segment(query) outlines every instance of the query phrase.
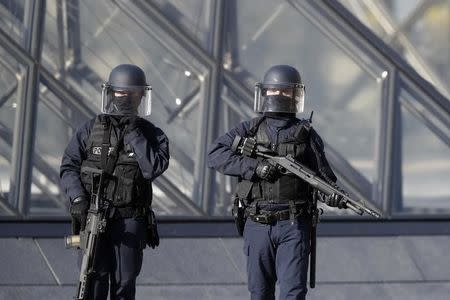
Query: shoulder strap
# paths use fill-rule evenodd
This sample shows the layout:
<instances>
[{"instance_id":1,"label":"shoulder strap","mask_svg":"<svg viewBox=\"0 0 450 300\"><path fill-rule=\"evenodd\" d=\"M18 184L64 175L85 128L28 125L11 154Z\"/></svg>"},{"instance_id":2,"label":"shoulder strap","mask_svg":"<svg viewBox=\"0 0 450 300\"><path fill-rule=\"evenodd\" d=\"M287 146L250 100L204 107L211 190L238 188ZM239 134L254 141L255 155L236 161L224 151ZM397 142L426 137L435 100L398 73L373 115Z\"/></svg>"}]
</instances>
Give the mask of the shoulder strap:
<instances>
[{"instance_id":1,"label":"shoulder strap","mask_svg":"<svg viewBox=\"0 0 450 300\"><path fill-rule=\"evenodd\" d=\"M264 121L266 117L264 116L262 117L253 119L252 121L253 125L248 132L250 137L254 137L255 136L257 132L259 127L263 121Z\"/></svg>"},{"instance_id":2,"label":"shoulder strap","mask_svg":"<svg viewBox=\"0 0 450 300\"><path fill-rule=\"evenodd\" d=\"M101 168L104 172L108 174L112 174L116 163L118 159L120 149L123 145L123 141L125 133L125 130L121 130L121 132L116 144L110 153L109 151L111 144L110 139L112 131L112 127L114 126L118 127L120 123L116 120L117 119L102 115L98 117L98 120L101 124L103 132L102 142L101 157L100 156L101 164Z\"/></svg>"},{"instance_id":3,"label":"shoulder strap","mask_svg":"<svg viewBox=\"0 0 450 300\"><path fill-rule=\"evenodd\" d=\"M105 169L102 164L102 169L108 174L112 174L113 171L116 163L118 159L120 149L123 145L123 141L125 134L125 130L122 130L119 138L116 145L115 145L110 154ZM103 150L102 152L102 158L103 156Z\"/></svg>"},{"instance_id":4,"label":"shoulder strap","mask_svg":"<svg viewBox=\"0 0 450 300\"><path fill-rule=\"evenodd\" d=\"M256 139L257 143L264 146L264 147L268 147L271 148L271 143L268 132L268 128L266 122L262 122L260 125L256 134Z\"/></svg>"},{"instance_id":5,"label":"shoulder strap","mask_svg":"<svg viewBox=\"0 0 450 300\"><path fill-rule=\"evenodd\" d=\"M99 119L101 123L103 131L102 145L101 152L101 166L102 170L106 170L108 155L110 145L111 125L107 117L99 117Z\"/></svg>"},{"instance_id":6,"label":"shoulder strap","mask_svg":"<svg viewBox=\"0 0 450 300\"><path fill-rule=\"evenodd\" d=\"M294 133L294 137L296 141L301 142L306 142L308 139L310 135L310 132L312 128L311 123L308 121L310 120L302 120L296 125L297 127Z\"/></svg>"}]
</instances>

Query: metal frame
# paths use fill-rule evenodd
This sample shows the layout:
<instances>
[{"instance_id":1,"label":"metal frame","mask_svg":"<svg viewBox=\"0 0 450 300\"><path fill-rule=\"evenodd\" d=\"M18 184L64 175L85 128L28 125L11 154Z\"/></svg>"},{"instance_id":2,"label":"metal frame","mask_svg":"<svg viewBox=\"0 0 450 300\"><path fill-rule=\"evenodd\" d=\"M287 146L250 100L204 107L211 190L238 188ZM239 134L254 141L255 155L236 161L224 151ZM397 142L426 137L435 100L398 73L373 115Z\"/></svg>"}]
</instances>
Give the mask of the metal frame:
<instances>
[{"instance_id":1,"label":"metal frame","mask_svg":"<svg viewBox=\"0 0 450 300\"><path fill-rule=\"evenodd\" d=\"M25 65L26 69L19 92L20 96L16 111L16 117L15 119L12 155L11 159L12 163L11 169L12 171L9 198L9 202L18 202L18 212L23 215L27 215L30 195L31 183L32 157L34 146L35 127L36 121L38 92L39 76L39 65L42 48L42 39L45 11L45 0L39 1L27 2L28 7L25 7L25 20L30 33L26 42L26 51L31 54L29 58L25 52L17 53L14 48L15 42L1 30L0 33L3 46L21 63Z\"/></svg>"},{"instance_id":2,"label":"metal frame","mask_svg":"<svg viewBox=\"0 0 450 300\"><path fill-rule=\"evenodd\" d=\"M72 50L72 64L76 66L82 62L81 57L80 27L79 24L80 20L79 11L79 1L66 1L66 7L68 34L68 48Z\"/></svg>"},{"instance_id":3,"label":"metal frame","mask_svg":"<svg viewBox=\"0 0 450 300\"><path fill-rule=\"evenodd\" d=\"M194 199L197 195L202 201L204 210L211 216L214 212L215 199L212 197L211 188L215 182L215 172L207 167L206 159L208 147L217 136L218 120L220 115L218 108L218 102L213 99L220 99L221 91L223 56L223 41L222 37L224 32L225 8L226 0L216 0L214 4L214 18L212 52L212 56L214 59L214 63L211 67L207 85L207 91L204 99L211 99L211 101L202 101L201 105L201 109L203 117L200 125L201 135L199 135L203 142L199 141L200 149L198 153L197 159L198 175L194 178L198 179L197 188L198 193L194 193Z\"/></svg>"},{"instance_id":4,"label":"metal frame","mask_svg":"<svg viewBox=\"0 0 450 300\"><path fill-rule=\"evenodd\" d=\"M363 25L336 0L309 1L289 0L290 4L311 21L358 64L375 78L384 70L388 71L388 76L382 83L382 102L377 153L379 182L375 183L373 191L357 187L366 199L370 191L373 197L380 197L388 218L435 219L434 215L404 215L396 213L402 206L401 173L401 127L399 91L401 87L420 95L421 103L444 124L449 125L450 102L406 63L399 55ZM224 34L225 28L236 26L233 22L233 11L236 7L236 1L217 0L213 2L213 29L211 53L204 49L200 43L161 12L156 5L142 0L138 0L132 4L147 15L170 40L166 41L154 28L145 28L146 32L153 36L175 56L206 80L189 95L186 102L200 102L200 132L198 144L202 145L197 154L194 174L196 179L194 199L204 210L199 209L192 201L176 191L169 194L173 187L167 178L161 177L161 189L182 206L198 215L214 213L216 173L206 167L207 147L218 134L219 98L230 108L229 114L239 107L226 95L222 97L221 91L223 84L233 93L237 94L247 106L252 104L252 91L229 70L230 66L223 66L223 48L233 51L233 33ZM26 73L17 89L22 92L15 121L10 200L18 201L18 213L27 215L32 178L32 161L39 81L43 83L58 97L83 116L94 116L93 111L49 72L39 65L45 10L45 0L29 2L25 12L29 13L30 34L24 49L0 29L0 41L3 47L26 67ZM82 64L80 43L79 10L78 3L66 5L69 29L68 44L73 56L69 59L75 67ZM184 59L179 51L170 47L171 40L178 44L181 50L189 53L200 63L200 67ZM352 184L358 176L352 173L352 167L341 162L338 167ZM181 227L168 230L169 234L192 234L191 230L200 230L201 225L188 226L185 232ZM431 122L422 122L448 144L450 139ZM64 78L64 52L59 52L60 78ZM220 233L217 219L208 219L217 237ZM132 11L116 0L116 5L132 18ZM350 217L335 222L341 224L355 224ZM232 65L238 61L237 53L230 58ZM0 201L0 205L9 212L13 209ZM362 56L369 57L375 64L368 64ZM40 163L38 158L34 165L41 171ZM139 26L145 27L141 21L133 18ZM184 110L181 106L171 117ZM335 152L336 161L343 159ZM365 49L364 53L358 53L356 49ZM225 223L227 229L231 220L227 219ZM198 94L207 101L199 101ZM65 45L62 36L59 45ZM58 23L63 22L60 15ZM328 21L319 23L319 19Z\"/></svg>"}]
</instances>

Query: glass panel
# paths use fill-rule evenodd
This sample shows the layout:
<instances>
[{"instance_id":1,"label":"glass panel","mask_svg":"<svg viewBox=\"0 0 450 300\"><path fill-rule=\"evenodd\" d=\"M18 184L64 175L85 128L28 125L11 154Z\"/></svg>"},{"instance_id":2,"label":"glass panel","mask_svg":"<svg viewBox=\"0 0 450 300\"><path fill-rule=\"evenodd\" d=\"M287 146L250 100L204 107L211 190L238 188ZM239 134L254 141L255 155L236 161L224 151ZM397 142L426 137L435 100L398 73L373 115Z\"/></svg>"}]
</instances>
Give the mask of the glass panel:
<instances>
[{"instance_id":1,"label":"glass panel","mask_svg":"<svg viewBox=\"0 0 450 300\"><path fill-rule=\"evenodd\" d=\"M73 131L68 122L71 114L64 102L57 98L45 85L40 84L40 96L38 108L35 143L33 177L33 183L31 193L30 214L45 215L50 215L54 214L58 215L67 214L66 206L68 205L68 201L63 193L61 193L59 186L59 170L61 161L61 157L69 140L72 135Z\"/></svg>"},{"instance_id":2,"label":"glass panel","mask_svg":"<svg viewBox=\"0 0 450 300\"><path fill-rule=\"evenodd\" d=\"M64 35L67 31L67 23L62 20L64 20L63 15L64 13L60 7L58 11L58 3L62 3L62 1L46 1L46 11L44 20L45 22L45 32L43 36L44 40L42 44L43 49L42 52L41 60L46 69L54 73L58 72L61 67L60 63L61 63L59 55L63 55L64 59L66 59L64 51L67 46L67 40L65 45L63 42L63 48L60 48L59 41L63 41L68 39ZM62 13L59 15L61 24L58 24L58 13ZM58 34L58 31L63 33L64 34ZM70 14L67 18L71 18Z\"/></svg>"},{"instance_id":3,"label":"glass panel","mask_svg":"<svg viewBox=\"0 0 450 300\"><path fill-rule=\"evenodd\" d=\"M360 21L373 30L376 28L382 29L380 22L379 17L376 13L380 8L384 11L389 13L394 19L397 25L404 20L408 15L410 15L420 2L420 0L382 0L384 1L376 0L363 1L357 0L340 0L339 2L344 5L346 9L353 13ZM375 33L380 33L377 29Z\"/></svg>"},{"instance_id":4,"label":"glass panel","mask_svg":"<svg viewBox=\"0 0 450 300\"><path fill-rule=\"evenodd\" d=\"M250 73L248 82L252 82L263 77L264 72L273 64L289 64L298 68L306 85L305 114L299 117L308 118L311 111L315 111L313 125L330 146L350 162L351 166L361 173L368 181L373 182L377 179L376 156L382 82L381 76L374 78L366 72L367 68L374 70L381 68L370 61L365 61L366 69L361 67L359 55L365 56L361 50L351 56L345 53L295 9L285 2L276 4L272 1L237 1L238 42L240 70L238 76ZM280 32L293 27L300 29L289 33L289 37L280 39ZM246 72L240 72L243 68Z\"/></svg>"},{"instance_id":5,"label":"glass panel","mask_svg":"<svg viewBox=\"0 0 450 300\"><path fill-rule=\"evenodd\" d=\"M403 209L406 212L431 213L450 213L450 145L438 138L434 132L433 132L416 118L417 113L414 108L410 103L418 101L406 93L402 93L402 99L404 102L401 109L402 119L402 165ZM450 128L446 128L445 135L448 143L450 136ZM426 116L428 112L422 111Z\"/></svg>"},{"instance_id":6,"label":"glass panel","mask_svg":"<svg viewBox=\"0 0 450 300\"><path fill-rule=\"evenodd\" d=\"M213 4L211 0L156 0L152 2L157 5L159 8L173 23L187 32L193 37L200 42L203 48L210 52L212 44L213 16Z\"/></svg>"},{"instance_id":7,"label":"glass panel","mask_svg":"<svg viewBox=\"0 0 450 300\"><path fill-rule=\"evenodd\" d=\"M340 0L339 2L356 17L366 26L381 37L385 35L385 29L382 24L380 24L378 16L373 8L368 7L367 1L352 0ZM373 4L379 6L377 7L382 7L383 5L382 1L378 1Z\"/></svg>"},{"instance_id":8,"label":"glass panel","mask_svg":"<svg viewBox=\"0 0 450 300\"><path fill-rule=\"evenodd\" d=\"M445 95L450 98L450 12L450 1L442 0L434 3L428 7L405 33L408 38L424 61L430 69L430 71L441 81L437 85L438 89ZM431 81L433 82L433 77Z\"/></svg>"},{"instance_id":9,"label":"glass panel","mask_svg":"<svg viewBox=\"0 0 450 300\"><path fill-rule=\"evenodd\" d=\"M406 17L407 17L417 8L420 3L425 1L417 0L384 0L383 2L387 10L389 10L392 14L398 24L399 23L404 22Z\"/></svg>"},{"instance_id":10,"label":"glass panel","mask_svg":"<svg viewBox=\"0 0 450 300\"><path fill-rule=\"evenodd\" d=\"M49 178L47 172L40 172L38 167L33 167L33 183L31 186L31 190L29 214L33 216L61 216L68 215L68 208L69 202L61 195L59 185L53 181L50 181L54 178Z\"/></svg>"},{"instance_id":11,"label":"glass panel","mask_svg":"<svg viewBox=\"0 0 450 300\"><path fill-rule=\"evenodd\" d=\"M31 6L26 4L28 1L31 5L31 1L21 0L12 1L10 0L0 0L0 28L6 33L14 40L21 45L25 45L25 41L26 37L27 29L24 24L25 9L27 9Z\"/></svg>"},{"instance_id":12,"label":"glass panel","mask_svg":"<svg viewBox=\"0 0 450 300\"><path fill-rule=\"evenodd\" d=\"M405 0L368 1L348 0L341 0L340 2L383 40L397 50L416 70L424 78L434 84L439 91L450 98L450 55L450 12L450 1L446 0L433 1Z\"/></svg>"},{"instance_id":13,"label":"glass panel","mask_svg":"<svg viewBox=\"0 0 450 300\"><path fill-rule=\"evenodd\" d=\"M11 163L11 146L4 142L3 137L3 133L4 128L1 128L0 131L2 135L0 138L0 216L4 216L11 215L11 212L8 212L8 208L14 205L9 198L10 185Z\"/></svg>"},{"instance_id":14,"label":"glass panel","mask_svg":"<svg viewBox=\"0 0 450 300\"><path fill-rule=\"evenodd\" d=\"M13 57L6 53L2 47L0 47L0 206L5 205L11 208L15 207L14 199L9 199L10 185L10 177L12 173L11 164L12 155L13 133L16 114L16 108L19 101L18 96L18 90L20 90L20 85L24 70ZM10 215L11 213L9 213L3 209L1 215L5 214Z\"/></svg>"},{"instance_id":15,"label":"glass panel","mask_svg":"<svg viewBox=\"0 0 450 300\"><path fill-rule=\"evenodd\" d=\"M160 189L158 183L153 184L153 197L152 208L157 216L188 216L193 214L193 212L185 207L182 203L177 202L177 198L171 197L169 196Z\"/></svg>"}]
</instances>

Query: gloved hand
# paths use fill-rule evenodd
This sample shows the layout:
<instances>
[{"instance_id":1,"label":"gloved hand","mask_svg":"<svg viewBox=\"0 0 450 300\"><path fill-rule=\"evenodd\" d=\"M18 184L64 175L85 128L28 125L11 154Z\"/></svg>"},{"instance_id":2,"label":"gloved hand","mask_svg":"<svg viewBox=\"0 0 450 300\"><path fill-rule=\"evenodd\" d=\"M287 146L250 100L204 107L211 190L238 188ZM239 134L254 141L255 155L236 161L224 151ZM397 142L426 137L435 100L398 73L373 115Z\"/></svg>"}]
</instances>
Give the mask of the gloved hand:
<instances>
[{"instance_id":1,"label":"gloved hand","mask_svg":"<svg viewBox=\"0 0 450 300\"><path fill-rule=\"evenodd\" d=\"M153 249L159 246L159 240L160 242L157 226L156 218L154 213L151 209L148 216L148 224L146 234L146 241L147 245Z\"/></svg>"},{"instance_id":2,"label":"gloved hand","mask_svg":"<svg viewBox=\"0 0 450 300\"><path fill-rule=\"evenodd\" d=\"M84 196L79 196L73 200L69 211L72 217L72 228L73 234L78 234L80 230L82 230L81 231L85 229L87 214L89 207L89 203L86 197Z\"/></svg>"},{"instance_id":3,"label":"gloved hand","mask_svg":"<svg viewBox=\"0 0 450 300\"><path fill-rule=\"evenodd\" d=\"M256 175L260 178L267 181L272 182L276 181L279 178L280 174L277 168L273 165L267 160L262 160L257 166L255 170Z\"/></svg>"},{"instance_id":4,"label":"gloved hand","mask_svg":"<svg viewBox=\"0 0 450 300\"><path fill-rule=\"evenodd\" d=\"M127 117L124 117L124 120L127 124L127 130L131 132L132 131L139 129L139 130L143 128L143 125L145 121L141 118L137 116L131 116Z\"/></svg>"},{"instance_id":5,"label":"gloved hand","mask_svg":"<svg viewBox=\"0 0 450 300\"><path fill-rule=\"evenodd\" d=\"M332 194L332 195L325 197L325 202L328 206L333 207L337 207L340 209L345 208L345 203L342 196L338 194Z\"/></svg>"}]
</instances>

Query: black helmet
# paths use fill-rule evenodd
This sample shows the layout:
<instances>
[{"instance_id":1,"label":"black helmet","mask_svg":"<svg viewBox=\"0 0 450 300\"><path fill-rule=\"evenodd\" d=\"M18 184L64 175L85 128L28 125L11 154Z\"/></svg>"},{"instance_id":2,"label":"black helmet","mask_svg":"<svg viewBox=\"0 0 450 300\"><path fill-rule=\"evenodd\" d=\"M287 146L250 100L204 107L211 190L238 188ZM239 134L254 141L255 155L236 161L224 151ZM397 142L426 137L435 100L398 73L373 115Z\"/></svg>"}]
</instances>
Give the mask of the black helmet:
<instances>
[{"instance_id":1,"label":"black helmet","mask_svg":"<svg viewBox=\"0 0 450 300\"><path fill-rule=\"evenodd\" d=\"M143 70L137 66L129 64L122 64L117 66L110 72L109 79L102 87L102 112L107 114L120 115L139 115L143 116L151 114L151 87L147 84L145 74Z\"/></svg>"},{"instance_id":2,"label":"black helmet","mask_svg":"<svg viewBox=\"0 0 450 300\"><path fill-rule=\"evenodd\" d=\"M108 82L112 87L121 89L131 87L140 87L147 86L145 73L142 69L135 65L129 64L122 64L115 67L110 73Z\"/></svg>"},{"instance_id":3,"label":"black helmet","mask_svg":"<svg viewBox=\"0 0 450 300\"><path fill-rule=\"evenodd\" d=\"M274 65L266 73L262 82L256 84L255 89L255 96L254 111L261 113L265 112L282 113L299 113L303 111L304 99L304 94L305 88L302 82L300 74L294 67L287 65Z\"/></svg>"}]
</instances>

